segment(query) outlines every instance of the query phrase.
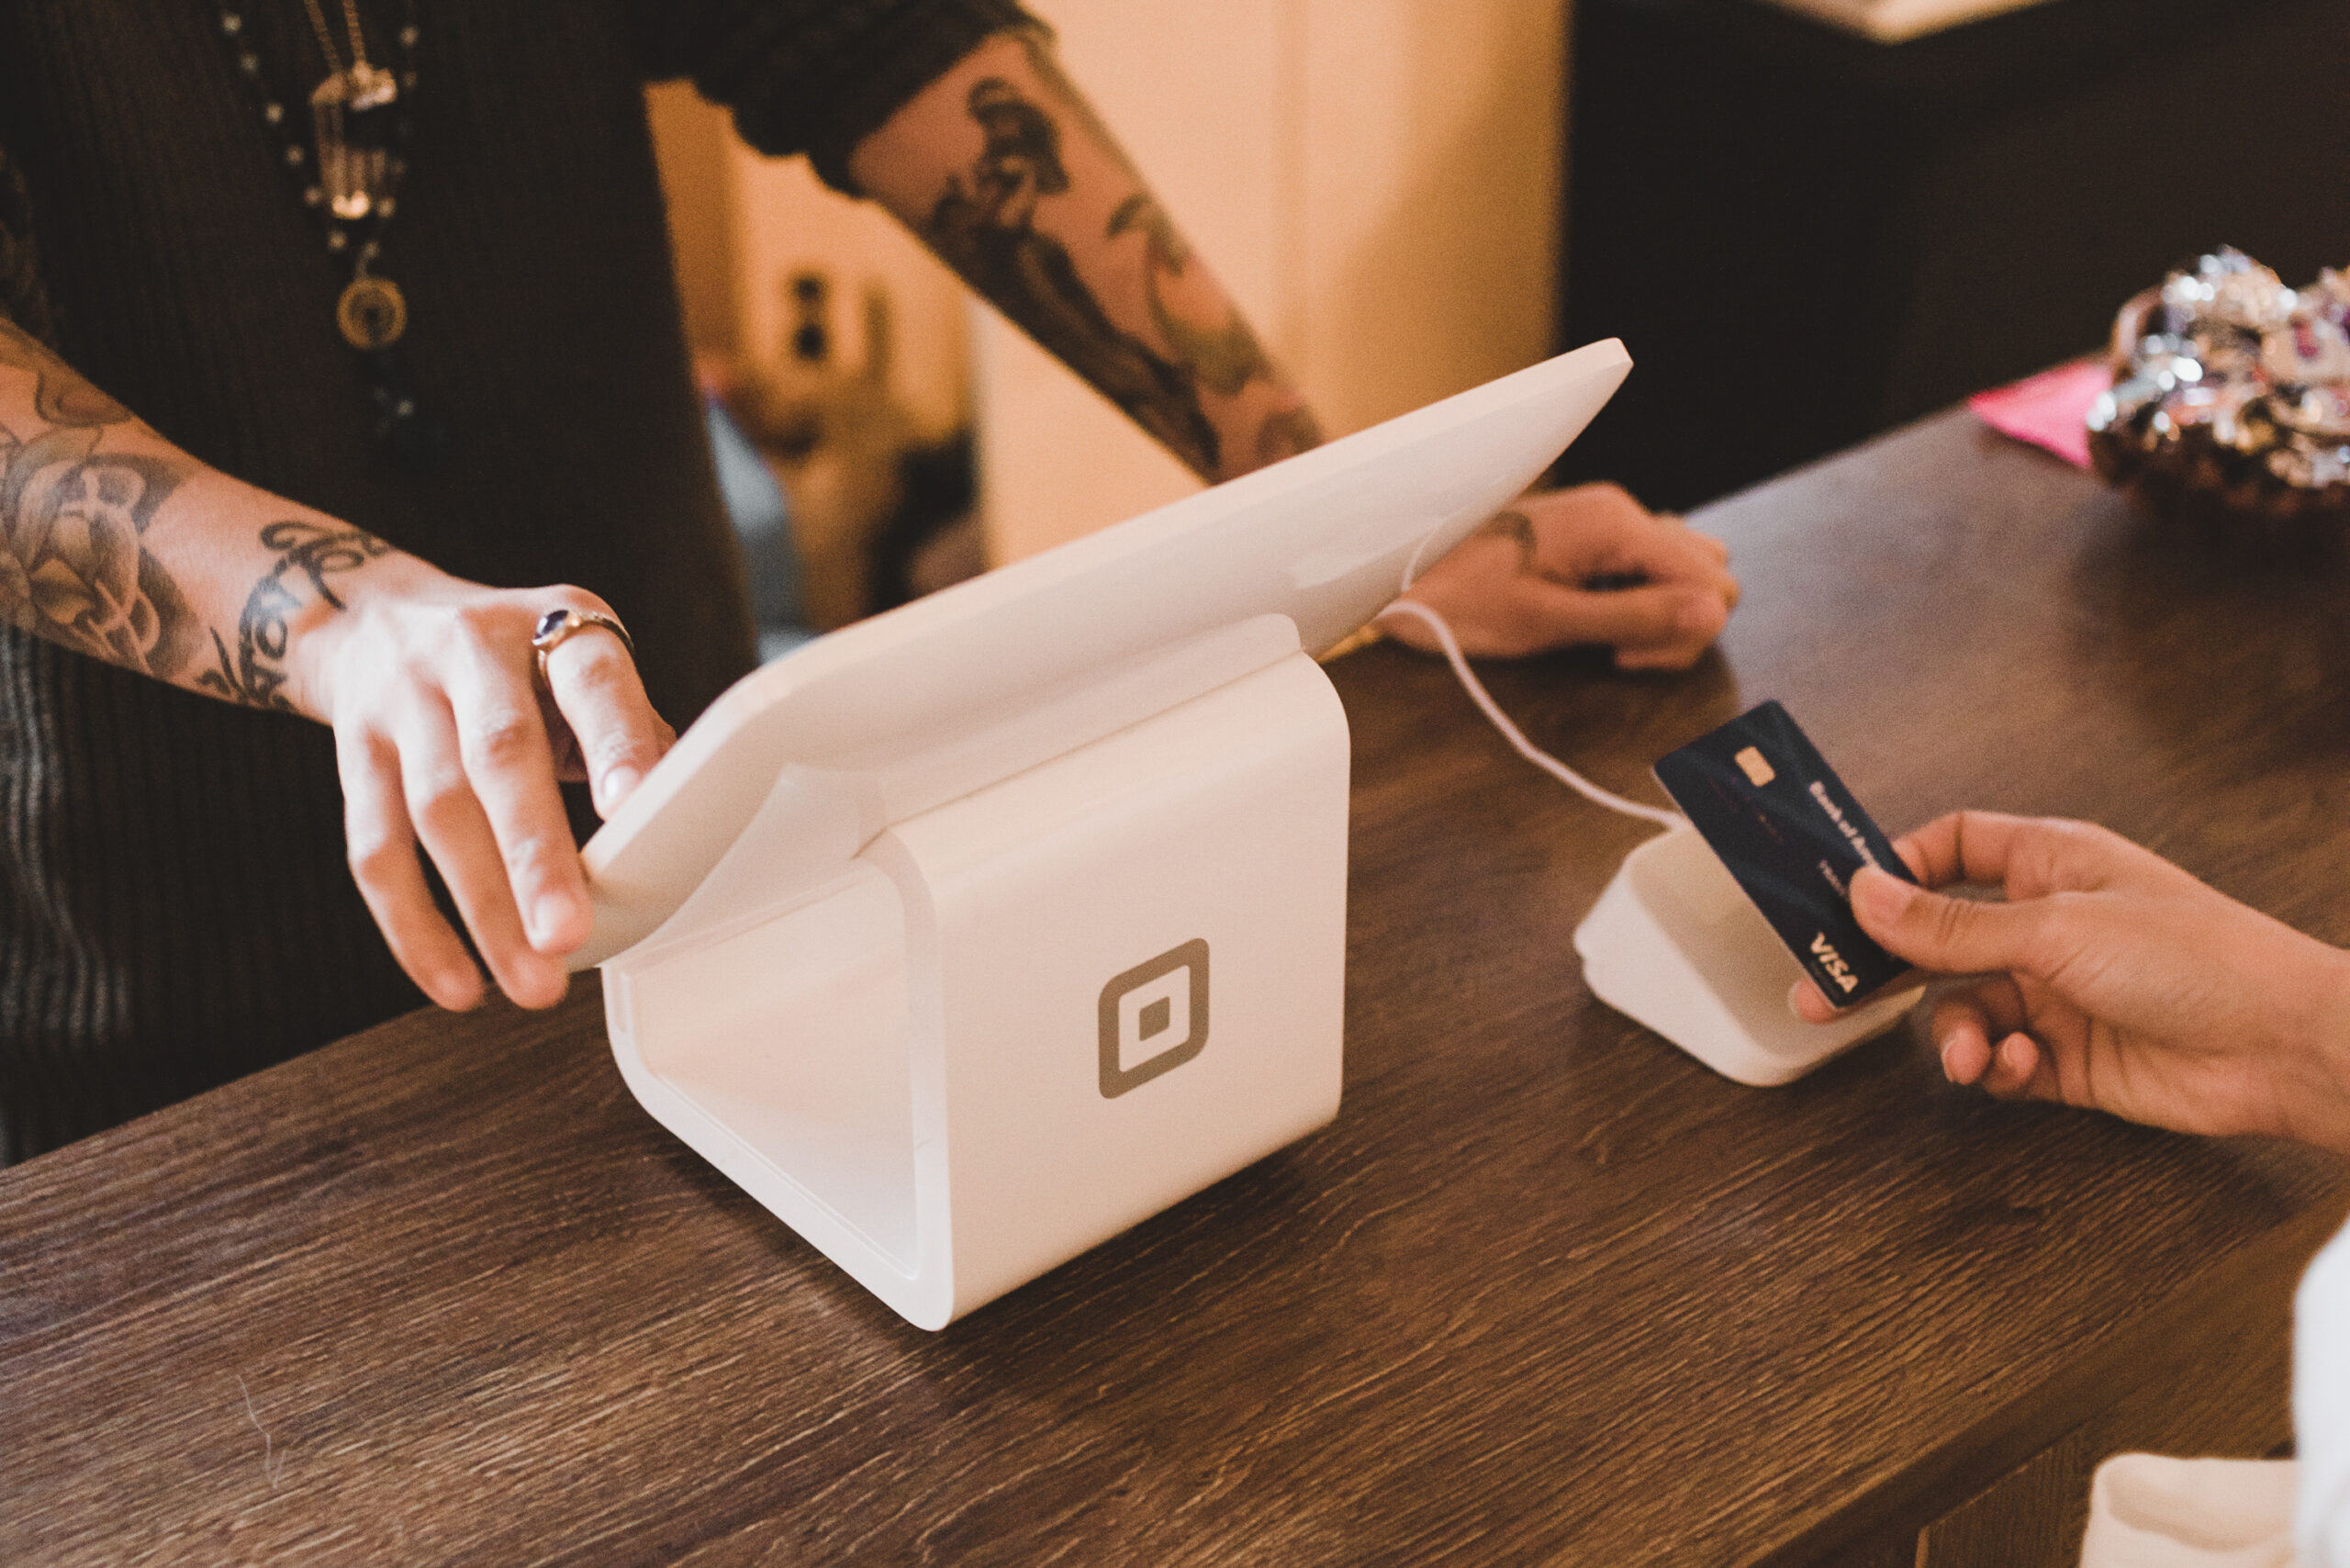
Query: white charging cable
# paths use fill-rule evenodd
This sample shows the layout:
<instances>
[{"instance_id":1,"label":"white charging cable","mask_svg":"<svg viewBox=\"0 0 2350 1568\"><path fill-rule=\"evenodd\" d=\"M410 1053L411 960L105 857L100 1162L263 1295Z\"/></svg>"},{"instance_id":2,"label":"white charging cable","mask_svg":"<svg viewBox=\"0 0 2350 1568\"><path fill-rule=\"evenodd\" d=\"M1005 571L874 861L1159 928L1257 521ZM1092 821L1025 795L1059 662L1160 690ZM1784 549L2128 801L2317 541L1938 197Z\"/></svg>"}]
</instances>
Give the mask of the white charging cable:
<instances>
[{"instance_id":1,"label":"white charging cable","mask_svg":"<svg viewBox=\"0 0 2350 1568\"><path fill-rule=\"evenodd\" d=\"M1496 703L1471 668L1449 623L1438 613L1420 602L1399 598L1382 611L1382 615L1401 612L1416 616L1433 631L1455 675L1483 714L1521 756L1593 802L1621 813L1673 827L1684 825L1684 819L1675 812L1623 798L1593 783L1558 759L1533 745Z\"/></svg>"}]
</instances>

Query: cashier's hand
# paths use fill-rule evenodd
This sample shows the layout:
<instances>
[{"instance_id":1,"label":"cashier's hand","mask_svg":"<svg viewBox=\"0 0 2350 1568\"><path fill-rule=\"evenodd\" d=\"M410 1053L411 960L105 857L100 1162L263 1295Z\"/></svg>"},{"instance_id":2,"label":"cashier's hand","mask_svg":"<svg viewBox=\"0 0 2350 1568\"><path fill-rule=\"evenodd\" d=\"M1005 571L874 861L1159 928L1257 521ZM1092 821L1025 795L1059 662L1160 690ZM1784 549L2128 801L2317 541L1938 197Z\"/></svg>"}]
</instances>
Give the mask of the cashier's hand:
<instances>
[{"instance_id":1,"label":"cashier's hand","mask_svg":"<svg viewBox=\"0 0 2350 1568\"><path fill-rule=\"evenodd\" d=\"M675 738L651 708L629 653L616 635L593 628L574 633L548 654L548 689L540 684L532 641L540 615L554 608L610 613L600 599L574 587L498 591L451 577L397 552L338 584L345 608L301 637L294 686L297 706L332 724L344 797L349 861L362 894L402 969L440 1006L468 1009L484 996L482 972L435 903L418 851L431 857L491 978L518 1004L545 1008L563 999L568 981L563 957L586 942L593 924L586 880L556 780L588 781L598 812L609 816Z\"/></svg>"},{"instance_id":2,"label":"cashier's hand","mask_svg":"<svg viewBox=\"0 0 2350 1568\"><path fill-rule=\"evenodd\" d=\"M1577 644L1610 644L1619 669L1683 669L1695 663L1721 631L1740 595L1724 544L1670 518L1652 514L1617 486L1595 484L1526 496L1426 572L1404 598L1432 609L1450 624L1464 651L1473 655L1519 656ZM1428 652L1438 646L1431 629L1417 616L1390 610L1378 623L1399 641ZM1633 583L1638 586L1594 587L1595 582Z\"/></svg>"},{"instance_id":3,"label":"cashier's hand","mask_svg":"<svg viewBox=\"0 0 2350 1568\"><path fill-rule=\"evenodd\" d=\"M2048 1100L2106 1111L2133 1121L2201 1134L2269 1133L2350 1153L2350 957L2228 898L2150 851L2089 823L1969 812L1941 818L1896 844L1924 889L1871 868L1852 879L1852 904L1863 928L1889 950L1930 972L1981 975L1940 1001L1930 1024L1947 1077L2002 1097ZM2005 902L1978 902L1927 890L1964 881L1999 886ZM1791 996L1798 1012L1818 1023L1833 1014L1808 979Z\"/></svg>"}]
</instances>

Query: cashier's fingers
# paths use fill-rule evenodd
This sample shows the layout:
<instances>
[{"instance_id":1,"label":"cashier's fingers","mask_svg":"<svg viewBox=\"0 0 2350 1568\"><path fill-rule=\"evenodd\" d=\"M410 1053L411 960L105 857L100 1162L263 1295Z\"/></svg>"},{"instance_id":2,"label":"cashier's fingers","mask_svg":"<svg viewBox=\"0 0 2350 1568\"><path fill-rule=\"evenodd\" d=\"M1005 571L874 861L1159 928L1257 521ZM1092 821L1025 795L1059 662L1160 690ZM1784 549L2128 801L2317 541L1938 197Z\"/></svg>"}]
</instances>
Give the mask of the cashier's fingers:
<instances>
[{"instance_id":1,"label":"cashier's fingers","mask_svg":"<svg viewBox=\"0 0 2350 1568\"><path fill-rule=\"evenodd\" d=\"M675 741L675 732L653 709L629 650L615 635L601 631L570 636L546 656L546 676L555 707L576 743L599 817L609 818Z\"/></svg>"},{"instance_id":2,"label":"cashier's fingers","mask_svg":"<svg viewBox=\"0 0 2350 1568\"><path fill-rule=\"evenodd\" d=\"M531 948L546 955L566 954L587 940L593 920L575 838L556 785L558 754L543 713L532 655L525 647L472 645L452 663L446 688L464 777L444 809L453 831L464 838L455 854L479 853L471 830L476 818L487 825L502 876L502 889L484 874L476 879L475 898L491 924L502 932L510 911ZM528 1005L536 995L559 1000L562 988L549 983L540 966L518 959L500 964L489 947L490 934L467 907L466 917L504 986L510 973L525 989L509 992ZM435 847L435 857L454 892L458 877ZM467 796L478 810L464 810Z\"/></svg>"},{"instance_id":3,"label":"cashier's fingers","mask_svg":"<svg viewBox=\"0 0 2350 1568\"><path fill-rule=\"evenodd\" d=\"M399 739L403 800L425 849L436 865L480 956L502 991L524 1007L548 1007L563 999L568 978L561 962L535 949L527 938L506 859L478 790L488 787L496 799L502 786L487 775L477 778L470 767L464 724L442 704L420 700L405 717Z\"/></svg>"},{"instance_id":4,"label":"cashier's fingers","mask_svg":"<svg viewBox=\"0 0 2350 1568\"><path fill-rule=\"evenodd\" d=\"M1661 526L1651 537L1658 553L1667 557L1655 576L1661 580L1670 580L1707 587L1720 593L1733 609L1740 597L1740 586L1729 568L1729 546L1718 539L1689 528L1673 519L1669 526Z\"/></svg>"},{"instance_id":5,"label":"cashier's fingers","mask_svg":"<svg viewBox=\"0 0 2350 1568\"><path fill-rule=\"evenodd\" d=\"M1619 486L1593 483L1564 490L1526 495L1499 522L1522 517L1529 568L1565 586L1583 585L1596 577L1632 578L1711 589L1734 608L1740 590L1727 569L1729 552L1723 542L1690 529L1675 516L1651 513Z\"/></svg>"},{"instance_id":6,"label":"cashier's fingers","mask_svg":"<svg viewBox=\"0 0 2350 1568\"><path fill-rule=\"evenodd\" d=\"M1618 669L1687 669L1700 658L1727 624L1731 602L1717 591L1685 586L1660 584L1617 590L1565 589L1571 608L1562 612L1588 631L1577 640L1612 644Z\"/></svg>"},{"instance_id":7,"label":"cashier's fingers","mask_svg":"<svg viewBox=\"0 0 2350 1568\"><path fill-rule=\"evenodd\" d=\"M1406 597L1445 617L1466 652L1473 655L1514 657L1579 644L1614 644L1624 667L1685 668L1700 657L1728 615L1719 599L1684 588L1653 586L1610 591L1568 588L1540 576L1492 568L1466 546L1445 562L1447 575L1422 579ZM1408 645L1432 652L1439 645L1430 629L1416 616L1390 612L1381 618L1382 628Z\"/></svg>"},{"instance_id":8,"label":"cashier's fingers","mask_svg":"<svg viewBox=\"0 0 2350 1568\"><path fill-rule=\"evenodd\" d=\"M338 769L344 797L349 866L364 900L400 967L433 1003L462 1012L479 1004L485 991L480 972L434 902L418 852L418 841L404 801L398 752L388 736L337 730Z\"/></svg>"},{"instance_id":9,"label":"cashier's fingers","mask_svg":"<svg viewBox=\"0 0 2350 1568\"><path fill-rule=\"evenodd\" d=\"M1720 598L1701 588L1659 584L1608 590L1570 587L1542 582L1551 618L1576 632L1576 641L1610 644L1624 648L1706 646L1722 628L1729 611Z\"/></svg>"}]
</instances>

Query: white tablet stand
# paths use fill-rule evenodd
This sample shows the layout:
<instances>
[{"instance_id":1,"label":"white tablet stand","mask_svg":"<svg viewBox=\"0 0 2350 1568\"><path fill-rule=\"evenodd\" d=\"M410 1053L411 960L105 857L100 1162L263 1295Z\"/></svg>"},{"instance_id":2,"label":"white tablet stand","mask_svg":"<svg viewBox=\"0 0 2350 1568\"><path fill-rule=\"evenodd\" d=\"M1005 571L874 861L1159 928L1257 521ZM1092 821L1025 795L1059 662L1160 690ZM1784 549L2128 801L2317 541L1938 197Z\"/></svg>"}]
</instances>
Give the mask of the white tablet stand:
<instances>
[{"instance_id":1,"label":"white tablet stand","mask_svg":"<svg viewBox=\"0 0 2350 1568\"><path fill-rule=\"evenodd\" d=\"M1340 1096L1348 742L1336 692L1305 651L1333 644L1535 478L1615 389L1630 362L1613 342L1576 352L826 637L746 678L705 713L586 849L598 931L575 964L602 964L610 1041L626 1083L655 1116L902 1316L933 1329L1331 1119Z\"/></svg>"},{"instance_id":2,"label":"white tablet stand","mask_svg":"<svg viewBox=\"0 0 2350 1568\"><path fill-rule=\"evenodd\" d=\"M667 932L605 966L611 1045L631 1087L652 1113L905 1317L933 1328L1330 1120L1340 1092L1348 744L1338 700L1285 619L1268 615L1069 695L1089 719L1061 755L893 823L791 903L765 905L760 869L793 860L807 793L838 786L787 768L768 803ZM966 747L1018 746L1002 732L963 738Z\"/></svg>"},{"instance_id":3,"label":"white tablet stand","mask_svg":"<svg viewBox=\"0 0 2350 1568\"><path fill-rule=\"evenodd\" d=\"M1805 972L1701 836L1684 824L1634 848L1573 936L1589 987L1599 999L1659 1033L1728 1078L1753 1086L1783 1084L1897 1023L1922 996L1922 984L1887 992L1822 1026L1799 1020L1787 1007L1788 991Z\"/></svg>"}]
</instances>

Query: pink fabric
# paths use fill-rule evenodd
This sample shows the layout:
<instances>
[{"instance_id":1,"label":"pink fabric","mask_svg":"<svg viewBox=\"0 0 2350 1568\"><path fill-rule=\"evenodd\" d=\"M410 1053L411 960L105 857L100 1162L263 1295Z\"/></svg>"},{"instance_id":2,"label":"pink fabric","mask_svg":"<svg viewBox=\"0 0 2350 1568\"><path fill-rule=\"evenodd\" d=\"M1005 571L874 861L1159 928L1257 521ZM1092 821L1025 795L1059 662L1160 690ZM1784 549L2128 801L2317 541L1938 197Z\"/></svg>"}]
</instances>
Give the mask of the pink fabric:
<instances>
[{"instance_id":1,"label":"pink fabric","mask_svg":"<svg viewBox=\"0 0 2350 1568\"><path fill-rule=\"evenodd\" d=\"M1980 393L1970 398L1967 406L1984 421L2007 435L2042 447L2084 470L2090 466L2085 422L2089 405L2112 383L2108 363L2099 358L2071 363L2012 384Z\"/></svg>"}]
</instances>

